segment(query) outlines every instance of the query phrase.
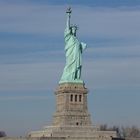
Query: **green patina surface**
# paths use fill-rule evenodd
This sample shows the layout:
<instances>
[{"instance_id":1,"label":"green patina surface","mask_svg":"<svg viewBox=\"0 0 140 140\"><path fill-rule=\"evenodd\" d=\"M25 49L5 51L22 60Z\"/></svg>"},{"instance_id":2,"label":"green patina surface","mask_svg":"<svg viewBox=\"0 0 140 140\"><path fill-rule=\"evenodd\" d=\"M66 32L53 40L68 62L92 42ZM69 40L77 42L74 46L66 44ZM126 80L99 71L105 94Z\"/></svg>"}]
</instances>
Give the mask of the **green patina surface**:
<instances>
[{"instance_id":1,"label":"green patina surface","mask_svg":"<svg viewBox=\"0 0 140 140\"><path fill-rule=\"evenodd\" d=\"M59 83L83 83L83 80L81 78L82 62L82 56L83 50L88 46L84 43L79 41L76 36L77 26L74 26L70 25L71 9L69 8L66 13L67 13L67 25L64 33L65 47L66 62L61 79L60 79Z\"/></svg>"}]
</instances>

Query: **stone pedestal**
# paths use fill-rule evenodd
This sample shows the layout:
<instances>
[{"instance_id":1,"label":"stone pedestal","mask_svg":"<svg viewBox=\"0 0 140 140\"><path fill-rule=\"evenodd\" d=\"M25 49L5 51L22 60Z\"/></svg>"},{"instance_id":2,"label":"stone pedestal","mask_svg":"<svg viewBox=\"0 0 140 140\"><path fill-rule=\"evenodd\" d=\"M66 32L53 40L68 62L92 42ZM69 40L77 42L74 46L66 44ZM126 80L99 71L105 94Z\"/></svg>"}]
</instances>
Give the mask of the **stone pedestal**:
<instances>
[{"instance_id":1,"label":"stone pedestal","mask_svg":"<svg viewBox=\"0 0 140 140\"><path fill-rule=\"evenodd\" d=\"M72 83L63 83L65 84L60 84L55 93L56 95L56 113L54 114L53 125L54 126L92 126L92 125L89 113L88 114L87 101L87 95L88 91L84 86L84 84Z\"/></svg>"},{"instance_id":2,"label":"stone pedestal","mask_svg":"<svg viewBox=\"0 0 140 140\"><path fill-rule=\"evenodd\" d=\"M43 137L48 138L53 140L55 138L73 140L110 140L113 138L111 137L116 137L116 132L114 131L99 131L98 127L93 126L91 120L89 112L88 114L87 100L87 96L88 92L87 88L85 88L84 84L80 83L64 83L59 85L55 92L56 96L56 111L53 117L53 121L52 126L48 126L44 127L44 129L40 131L36 131L30 132L28 136L33 138L34 137L41 138Z\"/></svg>"}]
</instances>

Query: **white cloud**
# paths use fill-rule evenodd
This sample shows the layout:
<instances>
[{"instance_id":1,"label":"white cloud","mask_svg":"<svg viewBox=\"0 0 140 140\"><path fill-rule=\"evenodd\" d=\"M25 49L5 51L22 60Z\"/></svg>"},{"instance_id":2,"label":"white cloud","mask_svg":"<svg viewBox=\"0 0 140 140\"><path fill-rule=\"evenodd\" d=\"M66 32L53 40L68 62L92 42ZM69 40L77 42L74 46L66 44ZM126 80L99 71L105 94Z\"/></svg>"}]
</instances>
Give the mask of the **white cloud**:
<instances>
[{"instance_id":1,"label":"white cloud","mask_svg":"<svg viewBox=\"0 0 140 140\"><path fill-rule=\"evenodd\" d=\"M140 10L134 10L134 11L127 9L129 10L111 9L103 9L105 10L96 9L84 11L85 9L82 11L85 12L86 19L84 20L83 18L83 22L80 23L81 27L80 28L82 29L83 33L87 33L88 31L88 35L98 36L98 37L115 38L123 38L140 37L140 21L138 17L140 16ZM79 19L82 19L83 15L81 13ZM77 15L78 17L78 13L77 11Z\"/></svg>"},{"instance_id":2,"label":"white cloud","mask_svg":"<svg viewBox=\"0 0 140 140\"><path fill-rule=\"evenodd\" d=\"M73 23L75 23L79 25L79 29L80 35L84 35L85 37L89 37L94 39L95 36L99 37L112 38L134 38L132 39L140 38L140 18L139 20L140 13L139 6L135 9L131 9L126 7L121 9L122 8L94 8L83 6L73 6L73 12L72 19ZM6 3L0 5L0 17L1 21L0 26L0 30L4 32L6 31L8 32L31 33L44 34L53 35L62 35L63 33L66 18L65 13L66 6L43 5L23 4L10 4Z\"/></svg>"},{"instance_id":3,"label":"white cloud","mask_svg":"<svg viewBox=\"0 0 140 140\"><path fill-rule=\"evenodd\" d=\"M122 57L140 57L140 45L130 45L126 43L125 45L120 44L122 45L110 46L103 46L97 47L93 45L95 44L90 44L89 48L87 49L85 53L86 53L87 57L89 54L90 56L93 55L97 55L97 54L101 56L103 55L104 56L104 60L108 55L108 57L113 58L113 57L117 57L117 59L120 59ZM98 59L100 59L99 56ZM92 46L94 47L91 47Z\"/></svg>"},{"instance_id":4,"label":"white cloud","mask_svg":"<svg viewBox=\"0 0 140 140\"><path fill-rule=\"evenodd\" d=\"M56 7L58 6L41 5L37 6L38 5L16 4L10 4L6 3L0 5L0 18L2 22L1 22L0 26L0 30L4 32L5 31L11 32L28 33L46 33L51 34L55 32L56 33L61 32L61 24L63 24L63 20L59 20L65 17L61 14L63 13L62 10L63 8L60 6Z\"/></svg>"},{"instance_id":5,"label":"white cloud","mask_svg":"<svg viewBox=\"0 0 140 140\"><path fill-rule=\"evenodd\" d=\"M135 58L131 58L109 59L96 59L89 62L88 63L88 59L84 59L82 74L83 72L83 78L91 90L95 89L102 88L106 89L108 88L112 89L121 88L126 88L134 87L138 89L140 84L140 78L139 74L140 68L139 61L140 63L140 58L134 57ZM44 63L22 64L1 64L0 67L0 78L1 76L0 85L0 89L3 90L7 91L18 90L46 90L53 91L57 86L61 76L63 69L64 65L64 61L63 63L59 62L52 62L50 63Z\"/></svg>"},{"instance_id":6,"label":"white cloud","mask_svg":"<svg viewBox=\"0 0 140 140\"><path fill-rule=\"evenodd\" d=\"M85 68L84 75L85 76L84 78L86 81L87 85L89 85L92 90L95 89L109 89L120 90L125 89L127 90L131 88L134 89L139 89L140 83L140 77L139 73L140 69L140 65L139 64L140 58L125 58L123 59L108 59L102 60L104 59L98 60L93 60L92 62L86 63L85 62L84 70Z\"/></svg>"},{"instance_id":7,"label":"white cloud","mask_svg":"<svg viewBox=\"0 0 140 140\"><path fill-rule=\"evenodd\" d=\"M58 63L39 63L35 64L1 64L0 67L0 78L1 76L0 85L0 89L3 90L11 91L14 90L33 90L38 89L53 90L55 86L54 85L58 83L58 78L60 74L59 72L62 67L62 65Z\"/></svg>"},{"instance_id":8,"label":"white cloud","mask_svg":"<svg viewBox=\"0 0 140 140\"><path fill-rule=\"evenodd\" d=\"M13 100L11 101L19 100L17 101L22 100L46 100L50 99L46 96L10 96L12 97L9 96L7 97L0 97L0 101L10 101Z\"/></svg>"}]
</instances>

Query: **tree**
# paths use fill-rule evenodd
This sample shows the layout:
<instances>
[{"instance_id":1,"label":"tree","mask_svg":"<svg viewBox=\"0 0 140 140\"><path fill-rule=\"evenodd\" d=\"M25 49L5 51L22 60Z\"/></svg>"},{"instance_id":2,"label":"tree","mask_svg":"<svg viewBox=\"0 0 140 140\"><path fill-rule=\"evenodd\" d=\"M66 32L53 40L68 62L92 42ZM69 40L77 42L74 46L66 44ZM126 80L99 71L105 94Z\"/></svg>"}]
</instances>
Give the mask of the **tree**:
<instances>
[{"instance_id":1,"label":"tree","mask_svg":"<svg viewBox=\"0 0 140 140\"><path fill-rule=\"evenodd\" d=\"M135 126L130 126L132 127L121 127L121 136L125 138L125 137L136 138L140 137L140 129L139 128Z\"/></svg>"},{"instance_id":2,"label":"tree","mask_svg":"<svg viewBox=\"0 0 140 140\"><path fill-rule=\"evenodd\" d=\"M104 125L100 125L100 130L103 131L116 131L116 132L119 138L120 136L121 138L121 132L119 127L117 126L108 127L107 124L102 124Z\"/></svg>"},{"instance_id":3,"label":"tree","mask_svg":"<svg viewBox=\"0 0 140 140\"><path fill-rule=\"evenodd\" d=\"M103 131L107 131L108 129L108 128L107 124L102 124L104 125L100 125L100 130Z\"/></svg>"},{"instance_id":4,"label":"tree","mask_svg":"<svg viewBox=\"0 0 140 140\"><path fill-rule=\"evenodd\" d=\"M6 137L6 133L4 131L0 131L0 137Z\"/></svg>"},{"instance_id":5,"label":"tree","mask_svg":"<svg viewBox=\"0 0 140 140\"><path fill-rule=\"evenodd\" d=\"M126 126L128 127L121 126L123 127L115 126L115 125L111 127L108 127L107 124L102 124L104 125L100 125L100 130L103 131L116 131L118 136L118 137L127 138L125 137L134 138L140 138L140 129L136 126L134 126L134 125L130 127Z\"/></svg>"}]
</instances>

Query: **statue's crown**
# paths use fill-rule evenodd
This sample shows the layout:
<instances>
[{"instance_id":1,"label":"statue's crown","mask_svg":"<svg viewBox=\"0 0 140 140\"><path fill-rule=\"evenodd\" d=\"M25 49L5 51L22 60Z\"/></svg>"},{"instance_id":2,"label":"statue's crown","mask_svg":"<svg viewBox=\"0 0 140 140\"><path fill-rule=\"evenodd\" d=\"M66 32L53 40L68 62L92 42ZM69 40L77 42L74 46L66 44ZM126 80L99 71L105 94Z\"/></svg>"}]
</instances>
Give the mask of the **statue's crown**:
<instances>
[{"instance_id":1,"label":"statue's crown","mask_svg":"<svg viewBox=\"0 0 140 140\"><path fill-rule=\"evenodd\" d=\"M71 25L71 28L75 28L73 29L78 30L78 26L76 25Z\"/></svg>"}]
</instances>

